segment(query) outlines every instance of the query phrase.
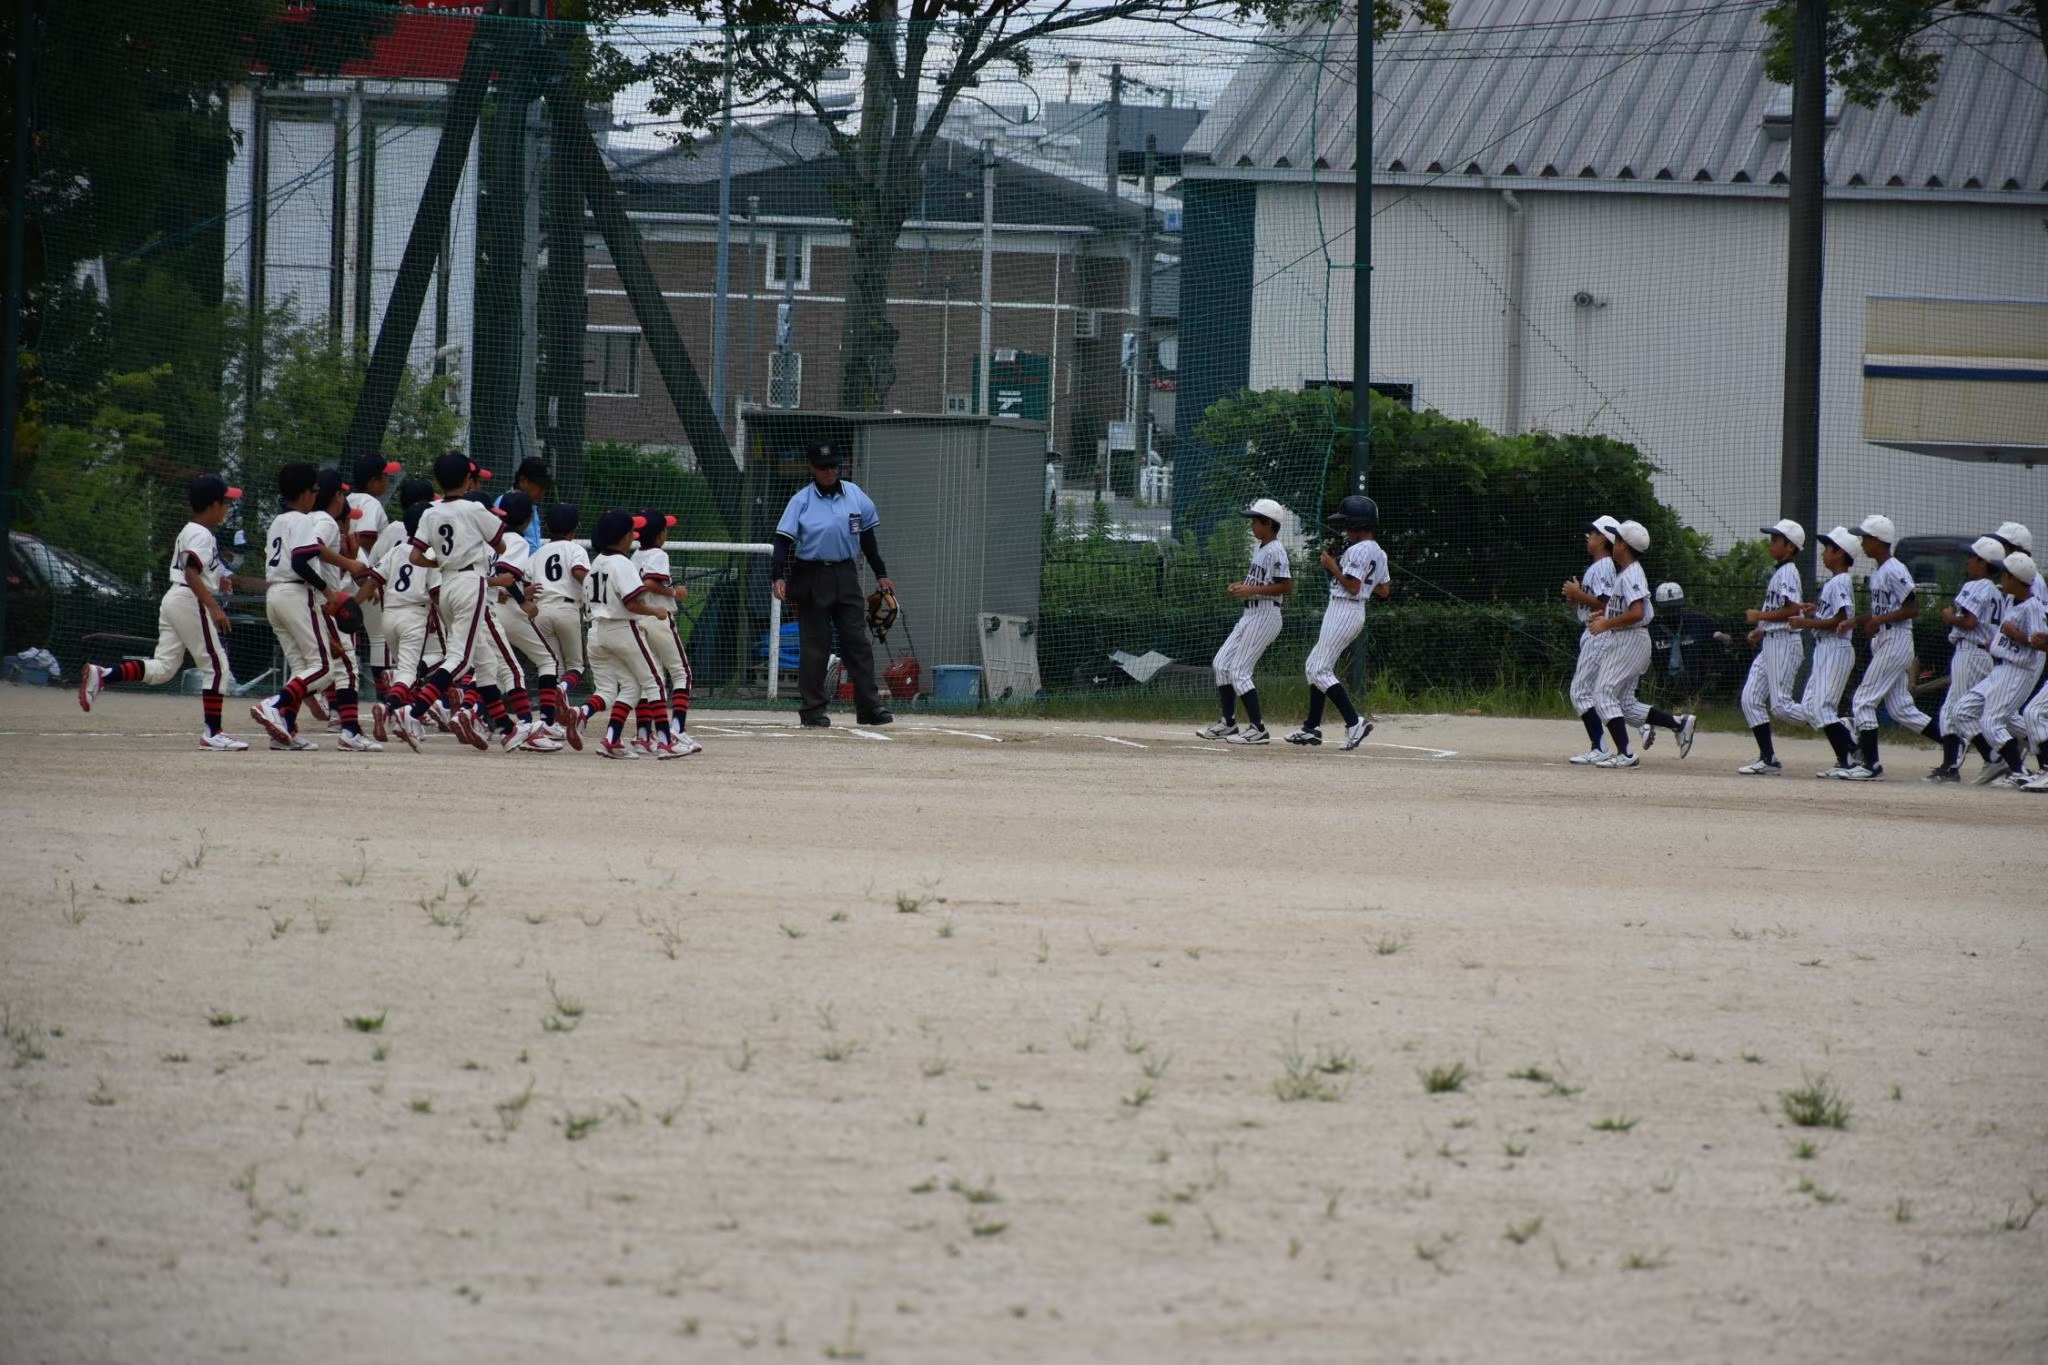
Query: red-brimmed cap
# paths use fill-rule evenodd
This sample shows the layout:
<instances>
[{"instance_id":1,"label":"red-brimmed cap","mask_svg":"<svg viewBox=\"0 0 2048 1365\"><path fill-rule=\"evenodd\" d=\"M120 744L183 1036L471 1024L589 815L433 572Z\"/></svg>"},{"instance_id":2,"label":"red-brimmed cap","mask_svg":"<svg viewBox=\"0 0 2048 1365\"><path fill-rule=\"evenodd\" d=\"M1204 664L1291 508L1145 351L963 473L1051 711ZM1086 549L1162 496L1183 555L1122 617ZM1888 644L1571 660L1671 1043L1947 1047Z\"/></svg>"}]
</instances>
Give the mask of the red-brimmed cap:
<instances>
[{"instance_id":1,"label":"red-brimmed cap","mask_svg":"<svg viewBox=\"0 0 2048 1365\"><path fill-rule=\"evenodd\" d=\"M488 480L493 477L492 472L472 462L471 461L470 468L471 473L480 480Z\"/></svg>"},{"instance_id":2,"label":"red-brimmed cap","mask_svg":"<svg viewBox=\"0 0 2048 1365\"><path fill-rule=\"evenodd\" d=\"M223 496L229 500L240 500L243 496L243 490L238 487L230 486L224 490Z\"/></svg>"},{"instance_id":3,"label":"red-brimmed cap","mask_svg":"<svg viewBox=\"0 0 2048 1365\"><path fill-rule=\"evenodd\" d=\"M636 515L631 518L632 529L636 531L644 529L648 523L645 517Z\"/></svg>"}]
</instances>

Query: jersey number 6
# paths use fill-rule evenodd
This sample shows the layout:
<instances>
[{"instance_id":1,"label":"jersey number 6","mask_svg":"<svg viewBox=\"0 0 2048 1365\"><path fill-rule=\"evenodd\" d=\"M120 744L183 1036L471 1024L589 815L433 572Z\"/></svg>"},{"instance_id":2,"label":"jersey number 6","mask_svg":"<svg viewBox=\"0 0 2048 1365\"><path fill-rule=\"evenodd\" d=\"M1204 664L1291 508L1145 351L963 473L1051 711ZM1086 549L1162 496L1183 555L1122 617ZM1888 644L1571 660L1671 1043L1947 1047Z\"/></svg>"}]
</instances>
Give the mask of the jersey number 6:
<instances>
[{"instance_id":1,"label":"jersey number 6","mask_svg":"<svg viewBox=\"0 0 2048 1365\"><path fill-rule=\"evenodd\" d=\"M549 556L545 562L544 574L547 579L554 582L559 582L564 574L560 556Z\"/></svg>"}]
</instances>

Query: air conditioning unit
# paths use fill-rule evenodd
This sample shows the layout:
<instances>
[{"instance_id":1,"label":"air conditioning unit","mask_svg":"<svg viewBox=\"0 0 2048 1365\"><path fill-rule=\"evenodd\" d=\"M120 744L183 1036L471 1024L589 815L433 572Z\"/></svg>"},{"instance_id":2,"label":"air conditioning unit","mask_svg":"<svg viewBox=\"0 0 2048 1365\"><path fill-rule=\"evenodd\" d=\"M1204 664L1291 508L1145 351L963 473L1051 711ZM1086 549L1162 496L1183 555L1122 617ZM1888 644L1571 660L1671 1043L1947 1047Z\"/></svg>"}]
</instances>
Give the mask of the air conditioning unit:
<instances>
[{"instance_id":1,"label":"air conditioning unit","mask_svg":"<svg viewBox=\"0 0 2048 1365\"><path fill-rule=\"evenodd\" d=\"M1083 308L1074 311L1074 338L1081 340L1095 340L1099 334L1099 315L1097 310Z\"/></svg>"}]
</instances>

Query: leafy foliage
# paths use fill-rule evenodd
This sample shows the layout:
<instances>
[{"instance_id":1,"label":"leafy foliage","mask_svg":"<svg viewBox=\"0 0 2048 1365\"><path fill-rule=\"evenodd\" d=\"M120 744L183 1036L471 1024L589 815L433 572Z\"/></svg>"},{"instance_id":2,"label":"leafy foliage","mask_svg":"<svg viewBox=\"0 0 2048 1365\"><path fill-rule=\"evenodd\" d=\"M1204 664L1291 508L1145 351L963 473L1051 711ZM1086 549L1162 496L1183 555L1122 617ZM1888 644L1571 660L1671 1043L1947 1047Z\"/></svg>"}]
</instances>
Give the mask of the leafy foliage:
<instances>
[{"instance_id":1,"label":"leafy foliage","mask_svg":"<svg viewBox=\"0 0 2048 1365\"><path fill-rule=\"evenodd\" d=\"M2039 0L1855 0L1830 0L1827 16L1828 79L1853 103L1873 109L1889 98L1904 114L1915 114L1933 94L1941 75L1944 51L1928 42L1937 33L1981 43L1994 38L2029 35L2048 52L2048 34ZM1766 75L1783 85L1792 83L1792 41L1796 0L1776 0L1763 14L1772 36L1766 55Z\"/></svg>"},{"instance_id":2,"label":"leafy foliage","mask_svg":"<svg viewBox=\"0 0 2048 1365\"><path fill-rule=\"evenodd\" d=\"M581 488L561 490L565 500L578 502L586 533L602 511L616 507L634 511L650 508L675 515L679 520L670 535L673 540L725 541L731 538L716 512L707 483L699 473L683 468L670 452L640 449L618 442L595 442L586 449Z\"/></svg>"}]
</instances>

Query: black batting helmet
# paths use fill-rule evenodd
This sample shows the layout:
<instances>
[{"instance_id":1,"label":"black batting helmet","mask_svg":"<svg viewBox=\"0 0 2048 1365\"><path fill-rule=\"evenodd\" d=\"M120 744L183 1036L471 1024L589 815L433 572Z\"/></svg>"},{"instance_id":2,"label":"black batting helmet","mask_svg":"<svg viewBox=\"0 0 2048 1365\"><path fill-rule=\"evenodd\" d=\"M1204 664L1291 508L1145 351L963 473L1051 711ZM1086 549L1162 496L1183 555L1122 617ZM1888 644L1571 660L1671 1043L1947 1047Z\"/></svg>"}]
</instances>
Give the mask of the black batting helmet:
<instances>
[{"instance_id":1,"label":"black batting helmet","mask_svg":"<svg viewBox=\"0 0 2048 1365\"><path fill-rule=\"evenodd\" d=\"M1379 525L1379 511L1374 500L1362 494L1352 494L1342 499L1336 511L1326 518L1327 523L1334 528L1341 530L1376 530Z\"/></svg>"}]
</instances>

